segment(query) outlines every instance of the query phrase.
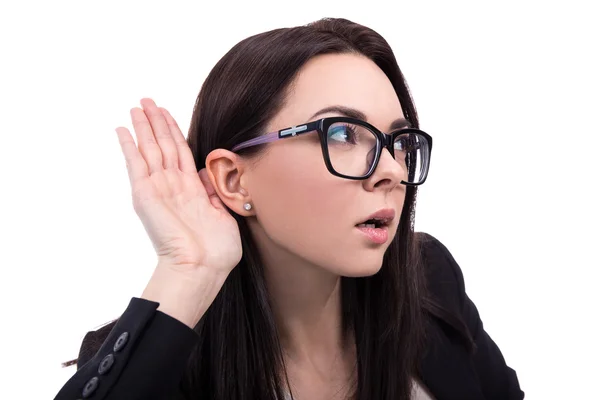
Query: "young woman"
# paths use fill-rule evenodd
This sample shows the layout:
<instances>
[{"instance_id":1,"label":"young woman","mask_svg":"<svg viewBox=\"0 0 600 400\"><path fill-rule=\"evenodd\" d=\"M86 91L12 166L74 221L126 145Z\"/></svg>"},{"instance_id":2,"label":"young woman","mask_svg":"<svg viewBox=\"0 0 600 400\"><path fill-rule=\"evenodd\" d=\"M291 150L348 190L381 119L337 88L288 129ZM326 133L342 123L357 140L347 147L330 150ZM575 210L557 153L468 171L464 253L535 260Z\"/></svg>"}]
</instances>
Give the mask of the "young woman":
<instances>
[{"instance_id":1,"label":"young woman","mask_svg":"<svg viewBox=\"0 0 600 400\"><path fill-rule=\"evenodd\" d=\"M324 399L396 400L405 399L523 399L516 375L506 364L498 348L483 329L476 309L465 293L462 272L447 249L433 237L413 230L417 187L426 181L432 148L432 137L421 130L407 85L387 42L373 30L343 19L326 19L304 26L275 30L247 38L232 48L211 71L197 98L187 141L168 111L146 98L130 112L138 145L126 128L116 128L131 182L134 207L156 249L157 267L141 297L134 297L119 319L85 336L77 363L78 370L57 395L57 399Z\"/></svg>"}]
</instances>

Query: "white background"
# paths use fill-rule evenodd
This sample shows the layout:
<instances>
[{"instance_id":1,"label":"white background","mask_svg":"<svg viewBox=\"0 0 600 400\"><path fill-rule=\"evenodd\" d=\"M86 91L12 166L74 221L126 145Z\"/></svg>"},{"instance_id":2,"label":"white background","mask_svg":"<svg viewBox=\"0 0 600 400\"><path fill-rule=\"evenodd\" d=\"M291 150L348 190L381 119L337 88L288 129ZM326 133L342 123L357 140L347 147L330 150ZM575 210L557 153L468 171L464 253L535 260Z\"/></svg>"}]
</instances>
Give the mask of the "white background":
<instances>
[{"instance_id":1,"label":"white background","mask_svg":"<svg viewBox=\"0 0 600 400\"><path fill-rule=\"evenodd\" d=\"M598 306L599 140L599 27L595 1L434 2L421 0L408 2L256 1L235 4L223 1L212 4L167 2L3 2L0 11L1 68L0 79L0 277L2 354L0 398L52 399L76 368L61 369L60 363L76 357L84 334L119 316L133 296L140 296L156 264L154 251L131 205L130 186L114 127L130 124L128 111L147 95L170 110L186 132L195 98L209 70L227 50L245 37L274 28L304 24L326 16L346 17L374 28L390 42L413 93L424 130L434 137L430 175L419 196L416 229L433 234L448 247L464 271L468 293L478 307L486 330L499 345L509 365L515 369L528 399L561 399L600 398L597 387L599 350Z\"/></svg>"}]
</instances>

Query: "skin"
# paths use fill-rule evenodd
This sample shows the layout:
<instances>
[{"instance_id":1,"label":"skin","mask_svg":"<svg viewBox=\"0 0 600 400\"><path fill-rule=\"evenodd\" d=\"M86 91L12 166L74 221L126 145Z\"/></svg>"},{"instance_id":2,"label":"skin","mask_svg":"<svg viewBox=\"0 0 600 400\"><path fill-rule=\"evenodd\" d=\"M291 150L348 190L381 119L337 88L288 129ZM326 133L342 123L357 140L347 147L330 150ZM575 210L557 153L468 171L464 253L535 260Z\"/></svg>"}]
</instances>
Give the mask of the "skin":
<instances>
[{"instance_id":1,"label":"skin","mask_svg":"<svg viewBox=\"0 0 600 400\"><path fill-rule=\"evenodd\" d=\"M355 359L355 348L343 344L341 328L340 276L357 277L373 275L381 268L384 254L396 232L405 197L405 186L399 183L404 172L388 151L384 150L374 174L367 180L348 180L330 174L324 163L317 132L270 143L265 153L254 159L245 158L223 149L216 149L208 155L206 162L208 176L220 199L232 210L246 217L264 262L267 280L294 394L304 398L332 398L343 394L343 386L351 377ZM323 108L335 105L355 108L365 114L367 121L385 133L390 131L392 122L403 116L401 105L389 79L371 60L357 54L330 54L315 57L303 66L290 89L285 105L270 123L267 133L330 116L341 116L338 111L312 116ZM382 208L395 209L395 217L389 228L388 241L382 245L374 244L354 226ZM242 206L247 202L253 205L248 212Z\"/></svg>"}]
</instances>

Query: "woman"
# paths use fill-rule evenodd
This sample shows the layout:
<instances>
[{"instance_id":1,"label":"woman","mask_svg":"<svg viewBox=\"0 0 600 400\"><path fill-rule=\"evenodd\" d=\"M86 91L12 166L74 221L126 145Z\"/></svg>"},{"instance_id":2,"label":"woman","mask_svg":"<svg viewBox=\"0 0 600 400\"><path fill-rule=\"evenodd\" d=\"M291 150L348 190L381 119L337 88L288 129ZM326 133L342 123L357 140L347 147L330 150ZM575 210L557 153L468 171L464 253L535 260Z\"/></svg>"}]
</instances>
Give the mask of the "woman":
<instances>
[{"instance_id":1,"label":"woman","mask_svg":"<svg viewBox=\"0 0 600 400\"><path fill-rule=\"evenodd\" d=\"M247 38L232 48L211 71L197 99L187 142L170 114L148 98L130 112L138 142L137 146L126 128L116 128L132 186L134 206L158 254L157 267L141 297L133 297L120 319L85 336L77 363L78 370L59 392L56 399L389 399L523 399L515 372L506 365L498 348L484 331L476 309L466 295L461 270L442 243L427 234L414 234L413 225L417 187L426 181L432 146L431 136L418 129L417 112L388 42L371 29L342 19L324 19L302 27L279 29Z\"/></svg>"}]
</instances>

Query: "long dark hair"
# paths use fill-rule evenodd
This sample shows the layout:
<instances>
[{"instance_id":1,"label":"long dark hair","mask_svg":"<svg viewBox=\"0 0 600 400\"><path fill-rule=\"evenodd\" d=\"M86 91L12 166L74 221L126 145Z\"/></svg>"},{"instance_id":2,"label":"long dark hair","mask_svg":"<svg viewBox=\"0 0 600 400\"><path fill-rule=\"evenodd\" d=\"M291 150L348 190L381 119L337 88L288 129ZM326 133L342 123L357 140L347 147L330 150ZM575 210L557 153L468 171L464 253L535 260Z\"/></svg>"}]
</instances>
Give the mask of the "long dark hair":
<instances>
[{"instance_id":1,"label":"long dark hair","mask_svg":"<svg viewBox=\"0 0 600 400\"><path fill-rule=\"evenodd\" d=\"M416 128L420 124L407 84L388 43L377 33L371 29L344 19L323 19L307 25L273 30L250 37L235 45L214 67L205 81L197 98L188 135L188 141L198 170L205 167L205 158L215 148L231 149L234 145L263 134L268 123L283 106L290 86L302 66L314 56L335 53L356 53L371 59L388 77L394 88L408 121ZM447 318L468 336L463 324L430 301L426 292L424 272L419 235L414 234L414 221L417 187L407 186L405 202L397 232L385 255L380 271L373 276L360 278L343 277L341 282L343 329L347 338L354 341L357 352L357 380L353 389L357 400L378 399L387 400L410 399L411 378L418 374L418 364L425 337L425 316L427 312ZM279 400L284 398L286 376L282 353L260 257L245 219L232 212L239 225L243 247L243 258L229 276L213 303L194 329L199 333L200 340L190 356L187 370L181 382L181 391L190 399L233 400L251 398ZM263 151L264 145L242 150L248 154ZM108 335L115 321L102 330Z\"/></svg>"}]
</instances>

